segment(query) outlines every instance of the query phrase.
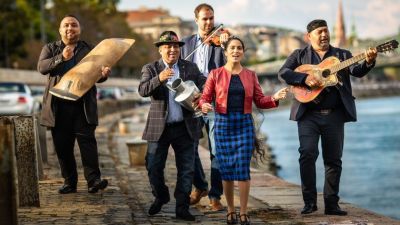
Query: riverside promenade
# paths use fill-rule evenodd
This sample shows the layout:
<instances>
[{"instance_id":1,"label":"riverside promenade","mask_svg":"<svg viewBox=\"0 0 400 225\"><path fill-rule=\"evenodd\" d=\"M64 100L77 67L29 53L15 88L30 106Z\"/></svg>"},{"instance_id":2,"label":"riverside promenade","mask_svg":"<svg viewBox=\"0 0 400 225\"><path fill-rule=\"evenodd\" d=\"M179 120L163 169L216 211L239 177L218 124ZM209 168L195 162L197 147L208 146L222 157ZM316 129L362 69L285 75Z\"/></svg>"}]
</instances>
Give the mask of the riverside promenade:
<instances>
[{"instance_id":1,"label":"riverside promenade","mask_svg":"<svg viewBox=\"0 0 400 225\"><path fill-rule=\"evenodd\" d=\"M147 210L153 200L145 166L131 166L126 142L140 137L144 127L148 110L148 106L136 108L122 113L115 113L102 117L96 132L99 149L101 171L104 178L108 179L110 183L107 189L101 192L94 194L87 193L87 187L82 172L82 168L78 148L76 152L79 174L78 192L73 194L61 195L56 192L63 181L61 177L56 156L52 148L48 148L48 164L44 166L45 179L39 181L40 187L40 207L31 207L19 208L18 213L19 224L111 224L115 225L132 224L226 224L225 219L226 211L212 212L208 210L208 199L204 198L189 210L196 216L197 221L189 223L175 218L175 204L173 193L176 180L176 170L173 151L169 154L165 170L166 181L170 189L171 201L163 207L161 212L151 217L147 215ZM300 225L304 224L339 225L355 224L362 225L400 225L400 221L394 220L357 207L345 202L341 202L342 209L349 211L349 215L344 217L323 215L323 196L319 194L318 211L312 214L304 216L299 213L303 206L300 187L259 170L252 170L252 175L249 205L249 212L252 224ZM210 173L209 153L207 149L200 148L200 155L208 177ZM119 125L124 117L125 127L123 131ZM237 189L235 195L235 204L239 206ZM222 202L227 205L223 197Z\"/></svg>"}]
</instances>

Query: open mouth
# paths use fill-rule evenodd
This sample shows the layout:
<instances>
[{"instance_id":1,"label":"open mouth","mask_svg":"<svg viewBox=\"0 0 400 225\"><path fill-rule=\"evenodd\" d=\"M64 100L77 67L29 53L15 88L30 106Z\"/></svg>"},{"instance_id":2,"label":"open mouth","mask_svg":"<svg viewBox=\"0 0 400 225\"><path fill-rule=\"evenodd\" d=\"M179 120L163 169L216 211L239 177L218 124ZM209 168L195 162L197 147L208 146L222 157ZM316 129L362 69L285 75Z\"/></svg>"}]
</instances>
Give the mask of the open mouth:
<instances>
[{"instance_id":1,"label":"open mouth","mask_svg":"<svg viewBox=\"0 0 400 225\"><path fill-rule=\"evenodd\" d=\"M326 39L324 39L319 42L322 44L328 44L330 42Z\"/></svg>"}]
</instances>

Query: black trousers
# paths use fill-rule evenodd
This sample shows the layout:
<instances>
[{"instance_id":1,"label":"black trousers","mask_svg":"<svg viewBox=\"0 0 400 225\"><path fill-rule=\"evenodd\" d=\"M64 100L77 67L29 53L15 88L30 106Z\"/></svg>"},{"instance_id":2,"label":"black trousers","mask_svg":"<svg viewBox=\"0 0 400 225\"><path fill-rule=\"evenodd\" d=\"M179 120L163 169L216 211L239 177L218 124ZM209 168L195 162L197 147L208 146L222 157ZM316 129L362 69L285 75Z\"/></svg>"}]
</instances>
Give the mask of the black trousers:
<instances>
[{"instance_id":1,"label":"black trousers","mask_svg":"<svg viewBox=\"0 0 400 225\"><path fill-rule=\"evenodd\" d=\"M176 212L184 211L189 209L190 195L194 171L194 156L196 146L197 148L196 142L190 136L187 130L185 123L183 122L172 126L167 126L164 130L158 142L148 142L148 148L146 156L146 166L148 173L148 175L154 197L163 201L169 200L169 190L165 183L164 170L168 154L168 150L171 144L175 154L175 163L177 171L177 180L174 195L176 202Z\"/></svg>"},{"instance_id":2,"label":"black trousers","mask_svg":"<svg viewBox=\"0 0 400 225\"><path fill-rule=\"evenodd\" d=\"M69 184L73 186L77 185L78 178L76 161L74 155L74 150L75 140L77 140L80 150L85 179L87 180L88 186L91 186L95 180L101 178L99 167L97 143L95 137L95 130L96 126L88 124L84 113L83 102L76 102L64 100L59 100L57 104L55 127L51 129L54 144L63 177L65 179L64 183Z\"/></svg>"},{"instance_id":3,"label":"black trousers","mask_svg":"<svg viewBox=\"0 0 400 225\"><path fill-rule=\"evenodd\" d=\"M314 111L307 112L298 122L298 130L300 145L299 150L300 156L299 160L303 199L305 203L316 203L317 199L316 178L316 168L315 164L319 154L318 144L321 138L322 154L325 171L325 179L323 192L324 196L325 207L328 207L337 205L339 200L339 186L342 168L342 160L344 133L344 114L342 109L336 109L329 113L322 113Z\"/></svg>"}]
</instances>

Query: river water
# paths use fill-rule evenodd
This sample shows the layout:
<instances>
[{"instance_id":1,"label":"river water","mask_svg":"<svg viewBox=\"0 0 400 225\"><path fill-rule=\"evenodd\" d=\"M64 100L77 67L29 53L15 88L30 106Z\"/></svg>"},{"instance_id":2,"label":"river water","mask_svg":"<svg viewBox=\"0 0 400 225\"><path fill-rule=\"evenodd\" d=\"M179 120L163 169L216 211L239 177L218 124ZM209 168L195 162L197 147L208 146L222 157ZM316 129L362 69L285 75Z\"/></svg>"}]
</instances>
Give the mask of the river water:
<instances>
[{"instance_id":1,"label":"river water","mask_svg":"<svg viewBox=\"0 0 400 225\"><path fill-rule=\"evenodd\" d=\"M343 167L339 194L342 200L393 218L400 219L400 97L384 97L386 98L356 99L358 122L345 123L345 137L343 159ZM264 112L265 119L261 127L262 131L268 135L268 143L272 148L278 164L281 168L278 172L278 176L293 183L300 184L298 159L299 155L298 150L299 143L297 133L297 123L289 120L289 108ZM322 192L324 176L324 171L322 161L321 149L317 164L317 191Z\"/></svg>"}]
</instances>

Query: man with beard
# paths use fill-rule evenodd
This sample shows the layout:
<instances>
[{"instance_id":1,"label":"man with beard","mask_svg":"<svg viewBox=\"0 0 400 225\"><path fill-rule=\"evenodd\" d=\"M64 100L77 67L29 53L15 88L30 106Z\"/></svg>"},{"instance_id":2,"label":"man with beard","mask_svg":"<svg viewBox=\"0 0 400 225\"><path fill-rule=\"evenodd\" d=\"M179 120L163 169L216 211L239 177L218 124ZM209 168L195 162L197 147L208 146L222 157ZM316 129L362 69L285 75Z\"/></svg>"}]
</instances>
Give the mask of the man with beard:
<instances>
[{"instance_id":1,"label":"man with beard","mask_svg":"<svg viewBox=\"0 0 400 225\"><path fill-rule=\"evenodd\" d=\"M149 179L155 199L148 211L148 215L154 215L161 211L162 206L170 201L170 196L168 188L165 183L164 170L168 154L168 150L171 145L174 150L177 173L177 181L174 196L176 200L176 218L188 221L194 221L195 217L189 212L190 194L193 176L194 166L194 152L201 134L201 124L199 119L193 117L193 113L180 105L174 100L175 96L175 92L166 87L180 77L183 81L192 80L201 91L206 79L200 72L195 63L180 59L180 47L184 45L179 39L175 32L171 31L165 31L160 36L159 41L155 43L162 58L158 60L143 66L141 79L138 90L139 94L144 97L151 97L151 105L145 129L143 133L143 139L148 141L148 147L146 157L146 168L148 172Z\"/></svg>"},{"instance_id":2,"label":"man with beard","mask_svg":"<svg viewBox=\"0 0 400 225\"><path fill-rule=\"evenodd\" d=\"M96 92L96 86L94 86L77 101L66 100L50 95L49 90L57 84L66 72L79 63L79 61L87 55L92 48L85 42L80 40L81 29L78 19L72 15L66 15L61 21L59 29L61 40L46 44L43 48L39 58L37 67L39 72L44 75L48 75L47 86L43 98L43 107L41 115L41 125L51 128L52 137L64 180L64 185L57 191L61 194L75 193L77 189L78 176L74 154L74 146L76 138L80 149L85 178L87 182L89 193L95 193L107 187L108 183L107 179L101 179L101 175L99 165L97 143L95 137L95 129L98 124ZM102 77L98 82L104 82L111 73L110 67L102 67Z\"/></svg>"},{"instance_id":3,"label":"man with beard","mask_svg":"<svg viewBox=\"0 0 400 225\"><path fill-rule=\"evenodd\" d=\"M321 138L322 153L325 170L325 182L323 192L324 196L325 212L326 215L338 215L343 216L348 214L339 207L339 186L342 167L342 157L344 142L344 122L356 121L356 111L354 99L351 88L350 75L360 78L364 76L374 67L377 54L377 50L369 48L366 52L366 60L359 64L357 63L336 73L340 82L336 86L326 87L316 99L307 103L301 103L294 98L289 119L297 121L300 146L298 150L300 154L299 162L302 187L302 194L305 205L300 214L308 214L317 210L316 172L315 163L319 154L318 145L319 139ZM328 27L326 21L322 20L313 20L307 26L307 36L311 44L302 49L295 50L287 59L278 74L287 84L295 86L297 85L304 86L308 88L320 87L322 85L320 76L315 76L300 72L296 72L295 69L300 66L306 64L316 65L328 57L333 56L343 61L352 57L351 52L330 45L330 37Z\"/></svg>"},{"instance_id":4,"label":"man with beard","mask_svg":"<svg viewBox=\"0 0 400 225\"><path fill-rule=\"evenodd\" d=\"M209 72L213 69L221 67L225 64L225 60L222 47L211 44L202 44L207 35L213 32L214 26L214 9L209 5L204 3L197 6L194 11L195 17L195 21L198 27L198 32L181 40L186 43L182 48L181 57L195 63L206 78ZM211 163L211 178L210 176L211 186L209 193L208 190L208 184L200 159L197 146L195 153L195 170L193 182L195 189L192 191L190 203L195 204L199 202L201 198L206 196L208 194L210 201L209 205L212 211L217 211L222 210L223 207L220 201L223 192L222 181L218 163L215 157L214 123L215 116L214 112L210 112L202 117L208 134L208 139ZM227 41L229 34L227 33L220 34L220 42L222 43ZM193 54L192 51L198 47L199 48Z\"/></svg>"}]
</instances>

